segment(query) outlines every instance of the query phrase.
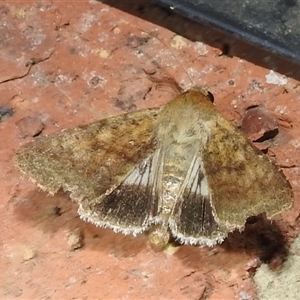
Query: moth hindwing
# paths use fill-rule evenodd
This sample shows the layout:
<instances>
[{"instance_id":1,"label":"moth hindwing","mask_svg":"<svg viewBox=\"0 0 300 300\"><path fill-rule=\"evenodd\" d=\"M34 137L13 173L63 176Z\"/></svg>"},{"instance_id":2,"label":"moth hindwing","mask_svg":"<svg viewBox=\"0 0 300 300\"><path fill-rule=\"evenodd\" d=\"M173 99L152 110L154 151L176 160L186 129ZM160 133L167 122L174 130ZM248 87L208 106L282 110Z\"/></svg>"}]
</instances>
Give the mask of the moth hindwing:
<instances>
[{"instance_id":1,"label":"moth hindwing","mask_svg":"<svg viewBox=\"0 0 300 300\"><path fill-rule=\"evenodd\" d=\"M109 118L83 126L39 138L21 148L16 154L15 161L19 169L45 190L53 194L61 188L71 193L71 198L78 203L80 217L101 227L108 227L126 234L135 234L151 229L150 240L160 244L166 244L170 235L182 243L212 245L222 241L232 230L244 228L246 218L263 213L271 217L292 206L292 189L282 172L263 154L253 146L230 122L223 118L210 101L206 93L198 89L192 89L180 95L161 108L147 109Z\"/></svg>"}]
</instances>

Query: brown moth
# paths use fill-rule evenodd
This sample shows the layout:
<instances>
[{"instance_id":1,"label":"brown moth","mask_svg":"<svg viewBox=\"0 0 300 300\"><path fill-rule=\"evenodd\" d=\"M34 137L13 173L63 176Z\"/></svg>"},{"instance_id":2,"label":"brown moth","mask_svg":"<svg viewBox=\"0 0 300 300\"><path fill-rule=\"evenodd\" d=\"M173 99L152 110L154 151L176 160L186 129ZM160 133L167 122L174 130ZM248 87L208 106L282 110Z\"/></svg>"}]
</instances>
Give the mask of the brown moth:
<instances>
[{"instance_id":1,"label":"brown moth","mask_svg":"<svg viewBox=\"0 0 300 300\"><path fill-rule=\"evenodd\" d=\"M269 218L292 206L292 189L282 172L269 158L253 146L234 125L222 117L210 100L207 93L200 89L191 89L160 108L147 109L112 117L40 138L22 147L17 153L15 158L16 166L43 189L54 195L60 188L71 193L71 198L79 204L78 212L81 218L98 226L111 228L115 231L133 235L150 230L150 238L154 244L165 245L171 236L184 244L200 244L210 246L222 242L229 232L243 229L247 218L263 213Z\"/></svg>"}]
</instances>

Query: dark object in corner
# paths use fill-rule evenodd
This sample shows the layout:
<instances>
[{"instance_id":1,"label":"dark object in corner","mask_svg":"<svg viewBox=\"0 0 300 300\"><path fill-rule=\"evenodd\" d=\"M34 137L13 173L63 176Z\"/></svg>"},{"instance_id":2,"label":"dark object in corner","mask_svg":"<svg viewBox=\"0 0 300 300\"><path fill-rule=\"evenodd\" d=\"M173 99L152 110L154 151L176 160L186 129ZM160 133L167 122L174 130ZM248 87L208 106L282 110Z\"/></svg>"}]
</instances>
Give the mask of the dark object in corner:
<instances>
[{"instance_id":1,"label":"dark object in corner","mask_svg":"<svg viewBox=\"0 0 300 300\"><path fill-rule=\"evenodd\" d=\"M271 6L269 1L251 0L243 0L239 1L225 0L154 0L168 7L173 11L183 15L188 18L222 30L234 35L242 39L274 53L282 56L294 62L300 63L300 18L298 18L300 11L300 0L273 0Z\"/></svg>"}]
</instances>

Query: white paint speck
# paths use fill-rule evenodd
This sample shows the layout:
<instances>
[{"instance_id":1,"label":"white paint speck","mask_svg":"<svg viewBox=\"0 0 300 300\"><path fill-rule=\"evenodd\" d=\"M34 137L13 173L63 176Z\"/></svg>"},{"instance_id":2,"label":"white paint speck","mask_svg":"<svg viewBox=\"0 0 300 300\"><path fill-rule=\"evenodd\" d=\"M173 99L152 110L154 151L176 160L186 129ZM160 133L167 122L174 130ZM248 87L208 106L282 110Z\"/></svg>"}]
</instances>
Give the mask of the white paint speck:
<instances>
[{"instance_id":1,"label":"white paint speck","mask_svg":"<svg viewBox=\"0 0 300 300\"><path fill-rule=\"evenodd\" d=\"M171 47L178 49L181 49L187 46L187 44L185 40L182 36L176 35L171 39Z\"/></svg>"},{"instance_id":2,"label":"white paint speck","mask_svg":"<svg viewBox=\"0 0 300 300\"><path fill-rule=\"evenodd\" d=\"M194 43L194 49L198 52L200 56L203 56L207 54L208 52L206 44L205 44L201 42L198 41Z\"/></svg>"},{"instance_id":3,"label":"white paint speck","mask_svg":"<svg viewBox=\"0 0 300 300\"><path fill-rule=\"evenodd\" d=\"M296 149L300 148L300 139L294 138L296 139L292 139L290 142Z\"/></svg>"},{"instance_id":4,"label":"white paint speck","mask_svg":"<svg viewBox=\"0 0 300 300\"><path fill-rule=\"evenodd\" d=\"M287 106L283 105L278 105L277 107L276 105L275 111L281 114L286 114L288 109L287 110Z\"/></svg>"},{"instance_id":5,"label":"white paint speck","mask_svg":"<svg viewBox=\"0 0 300 300\"><path fill-rule=\"evenodd\" d=\"M76 277L70 277L69 279L69 283L73 283L77 282L77 281Z\"/></svg>"},{"instance_id":6,"label":"white paint speck","mask_svg":"<svg viewBox=\"0 0 300 300\"><path fill-rule=\"evenodd\" d=\"M239 293L240 299L245 300L247 300L251 298L250 295L249 296L246 292L242 291Z\"/></svg>"},{"instance_id":7,"label":"white paint speck","mask_svg":"<svg viewBox=\"0 0 300 300\"><path fill-rule=\"evenodd\" d=\"M280 75L272 70L270 70L269 74L266 75L266 82L272 84L279 85L279 86L287 84L287 80L286 76Z\"/></svg>"}]
</instances>

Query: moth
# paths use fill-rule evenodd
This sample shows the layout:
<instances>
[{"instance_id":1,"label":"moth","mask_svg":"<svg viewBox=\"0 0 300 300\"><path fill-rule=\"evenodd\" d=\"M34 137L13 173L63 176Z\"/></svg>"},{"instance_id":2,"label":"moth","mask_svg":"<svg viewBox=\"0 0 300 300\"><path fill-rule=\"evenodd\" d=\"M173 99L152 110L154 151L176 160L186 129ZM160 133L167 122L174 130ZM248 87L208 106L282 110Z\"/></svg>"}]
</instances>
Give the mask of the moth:
<instances>
[{"instance_id":1,"label":"moth","mask_svg":"<svg viewBox=\"0 0 300 300\"><path fill-rule=\"evenodd\" d=\"M44 190L54 195L59 189L70 192L70 196L79 206L78 212L81 218L98 226L111 228L116 232L136 235L148 230L150 240L157 245L166 245L171 237L183 244L198 244L212 246L223 241L230 232L243 229L247 218L263 213L269 218L292 206L292 189L281 170L265 155L253 146L239 130L219 113L211 101L208 93L199 88L195 88L183 93L162 107L146 109L112 117L47 136L42 136L24 146L16 153L15 162L17 167Z\"/></svg>"}]
</instances>

